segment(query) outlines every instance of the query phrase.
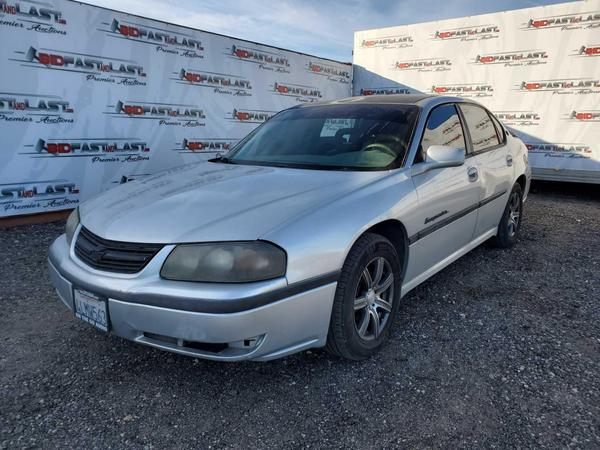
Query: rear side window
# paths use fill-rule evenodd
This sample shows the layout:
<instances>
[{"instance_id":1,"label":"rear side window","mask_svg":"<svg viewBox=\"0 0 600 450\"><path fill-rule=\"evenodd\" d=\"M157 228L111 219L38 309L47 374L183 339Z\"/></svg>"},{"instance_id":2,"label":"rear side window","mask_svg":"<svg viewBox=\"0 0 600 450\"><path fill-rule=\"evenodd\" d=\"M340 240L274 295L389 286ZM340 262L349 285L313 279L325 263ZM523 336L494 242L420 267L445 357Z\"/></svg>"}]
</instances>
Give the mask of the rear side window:
<instances>
[{"instance_id":1,"label":"rear side window","mask_svg":"<svg viewBox=\"0 0 600 450\"><path fill-rule=\"evenodd\" d=\"M488 113L492 119L493 123L495 124L497 133L500 141L502 143L504 143L506 139L505 132L503 127L498 120L494 115L488 112Z\"/></svg>"},{"instance_id":2,"label":"rear side window","mask_svg":"<svg viewBox=\"0 0 600 450\"><path fill-rule=\"evenodd\" d=\"M473 152L480 152L500 144L500 143L496 129L491 119L486 110L475 105L467 104L461 104L460 107L464 117L471 137Z\"/></svg>"},{"instance_id":3,"label":"rear side window","mask_svg":"<svg viewBox=\"0 0 600 450\"><path fill-rule=\"evenodd\" d=\"M414 162L420 162L424 161L425 154L428 148L433 145L441 145L464 149L466 148L464 135L459 116L454 105L450 104L446 105L441 105L433 109L428 119L418 151Z\"/></svg>"}]
</instances>

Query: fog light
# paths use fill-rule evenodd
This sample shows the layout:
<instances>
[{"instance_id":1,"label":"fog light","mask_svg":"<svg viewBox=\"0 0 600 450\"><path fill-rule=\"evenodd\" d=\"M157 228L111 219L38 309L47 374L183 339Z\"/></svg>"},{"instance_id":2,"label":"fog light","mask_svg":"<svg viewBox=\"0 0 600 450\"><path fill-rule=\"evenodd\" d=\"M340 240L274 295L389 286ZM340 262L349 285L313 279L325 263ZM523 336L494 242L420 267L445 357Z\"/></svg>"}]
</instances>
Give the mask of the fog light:
<instances>
[{"instance_id":1,"label":"fog light","mask_svg":"<svg viewBox=\"0 0 600 450\"><path fill-rule=\"evenodd\" d=\"M261 343L265 335L258 336L249 338L239 341L229 343L229 348L244 349L246 350L251 349L258 347Z\"/></svg>"}]
</instances>

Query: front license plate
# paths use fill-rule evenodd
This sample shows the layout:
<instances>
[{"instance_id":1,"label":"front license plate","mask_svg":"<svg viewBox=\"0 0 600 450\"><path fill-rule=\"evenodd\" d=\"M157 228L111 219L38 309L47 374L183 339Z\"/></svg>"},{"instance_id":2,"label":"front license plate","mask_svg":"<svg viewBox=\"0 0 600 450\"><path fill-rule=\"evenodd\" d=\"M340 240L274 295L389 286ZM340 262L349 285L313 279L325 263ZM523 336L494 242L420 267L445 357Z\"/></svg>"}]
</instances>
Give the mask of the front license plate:
<instances>
[{"instance_id":1,"label":"front license plate","mask_svg":"<svg viewBox=\"0 0 600 450\"><path fill-rule=\"evenodd\" d=\"M88 323L103 331L108 332L109 330L107 303L106 299L103 299L89 292L78 289L74 289L74 311L75 317Z\"/></svg>"}]
</instances>

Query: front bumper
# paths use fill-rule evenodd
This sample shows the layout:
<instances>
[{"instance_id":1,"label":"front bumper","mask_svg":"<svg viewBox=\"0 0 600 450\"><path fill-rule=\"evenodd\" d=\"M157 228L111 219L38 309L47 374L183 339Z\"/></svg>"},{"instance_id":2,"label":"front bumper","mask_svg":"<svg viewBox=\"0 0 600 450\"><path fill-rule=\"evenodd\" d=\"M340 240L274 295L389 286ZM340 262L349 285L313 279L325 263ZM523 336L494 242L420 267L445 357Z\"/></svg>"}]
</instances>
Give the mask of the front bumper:
<instances>
[{"instance_id":1,"label":"front bumper","mask_svg":"<svg viewBox=\"0 0 600 450\"><path fill-rule=\"evenodd\" d=\"M159 275L160 267L173 246L166 246L139 274L127 275L107 273L90 268L78 260L62 234L50 247L48 266L50 278L63 302L73 310L73 288L78 287L107 298L111 333L139 343L187 355L209 359L229 361L249 359L270 360L306 349L325 345L336 284L332 277L301 284L300 289L288 286L285 279L233 285L224 284L176 282L161 279Z\"/></svg>"}]
</instances>

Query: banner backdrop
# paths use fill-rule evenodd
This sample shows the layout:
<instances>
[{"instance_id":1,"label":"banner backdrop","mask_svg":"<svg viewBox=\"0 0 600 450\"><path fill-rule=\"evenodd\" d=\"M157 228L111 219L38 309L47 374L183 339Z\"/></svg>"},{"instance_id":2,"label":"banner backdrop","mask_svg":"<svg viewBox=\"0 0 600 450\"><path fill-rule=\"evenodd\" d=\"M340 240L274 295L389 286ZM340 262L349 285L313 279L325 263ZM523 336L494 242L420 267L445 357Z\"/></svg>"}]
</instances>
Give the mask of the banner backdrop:
<instances>
[{"instance_id":1,"label":"banner backdrop","mask_svg":"<svg viewBox=\"0 0 600 450\"><path fill-rule=\"evenodd\" d=\"M390 28L355 32L354 53L354 95L411 93L422 92L472 98L487 107L526 143L535 178L600 182L600 0L590 0Z\"/></svg>"},{"instance_id":2,"label":"banner backdrop","mask_svg":"<svg viewBox=\"0 0 600 450\"><path fill-rule=\"evenodd\" d=\"M30 1L0 0L0 123L2 142L0 153L0 217L72 208L80 201L110 187L160 170L211 157L217 152L227 150L238 140L279 110L302 103L329 100L351 96L351 66L302 54L116 12L67 0Z\"/></svg>"}]
</instances>

